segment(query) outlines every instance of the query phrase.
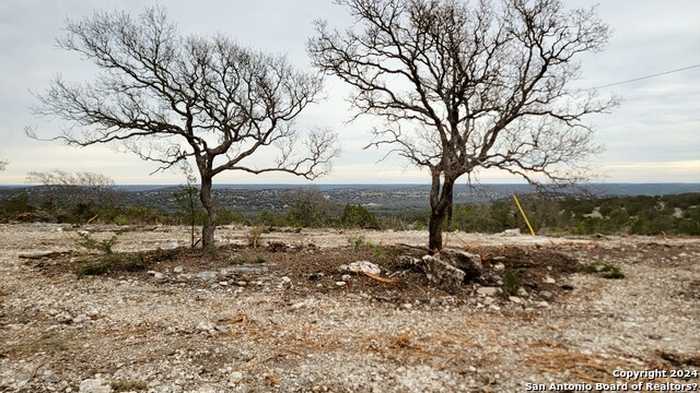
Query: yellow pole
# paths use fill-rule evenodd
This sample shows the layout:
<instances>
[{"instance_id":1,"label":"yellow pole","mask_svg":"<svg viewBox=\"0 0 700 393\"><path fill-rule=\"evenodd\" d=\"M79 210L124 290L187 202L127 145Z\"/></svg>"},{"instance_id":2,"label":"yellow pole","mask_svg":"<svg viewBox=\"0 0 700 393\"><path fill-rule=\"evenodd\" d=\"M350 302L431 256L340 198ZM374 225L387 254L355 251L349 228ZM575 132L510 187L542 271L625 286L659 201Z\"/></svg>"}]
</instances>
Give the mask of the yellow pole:
<instances>
[{"instance_id":1,"label":"yellow pole","mask_svg":"<svg viewBox=\"0 0 700 393\"><path fill-rule=\"evenodd\" d=\"M536 236L535 232L523 208L522 207L520 202L516 194L513 194L513 197L516 204L529 229L532 236Z\"/></svg>"}]
</instances>

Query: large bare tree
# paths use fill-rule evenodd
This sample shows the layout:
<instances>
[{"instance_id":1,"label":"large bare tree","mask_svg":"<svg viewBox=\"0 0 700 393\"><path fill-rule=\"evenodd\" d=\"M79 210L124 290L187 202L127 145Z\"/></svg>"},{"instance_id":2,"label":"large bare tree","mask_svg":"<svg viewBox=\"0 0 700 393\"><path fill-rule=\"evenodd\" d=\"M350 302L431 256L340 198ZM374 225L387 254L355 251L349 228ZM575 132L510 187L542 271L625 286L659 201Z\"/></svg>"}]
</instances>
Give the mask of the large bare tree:
<instances>
[{"instance_id":1,"label":"large bare tree","mask_svg":"<svg viewBox=\"0 0 700 393\"><path fill-rule=\"evenodd\" d=\"M135 17L121 12L97 13L88 18L67 24L65 37L58 40L59 47L81 55L95 64L102 72L93 82L72 85L58 77L41 97L37 112L69 121L72 126L54 139L79 146L121 142L144 160L156 162L161 170L169 169L184 160L194 159L201 180L200 199L208 214L202 233L203 247L208 248L214 244L215 203L212 199L213 177L225 171L241 171L250 173L283 172L312 179L328 171L330 159L336 154L334 133L310 129L303 141L298 141L301 131L295 122L302 111L315 101L322 88L321 77L296 70L282 57L269 55L243 47L224 37L181 36L161 8L152 8ZM269 148L277 152L275 161L267 165L260 164L260 157L267 157Z\"/></svg>"},{"instance_id":2,"label":"large bare tree","mask_svg":"<svg viewBox=\"0 0 700 393\"><path fill-rule=\"evenodd\" d=\"M429 170L432 179L429 249L442 249L442 232L445 218L452 206L454 183L463 175L473 176L480 169L497 168L523 177L532 183L560 183L579 179L582 160L595 150L590 127L583 122L589 115L602 112L615 103L611 100L599 100L595 92L572 89L571 82L579 76L578 58L583 54L600 50L608 39L608 27L598 19L594 9L565 10L559 0L514 0L467 2L456 0L339 0L356 19L353 28L343 31L331 29L322 21L316 22L317 32L309 42L309 52L316 66L325 73L337 76L353 88L351 102L359 115L375 115L386 120L386 127L375 130L376 140L367 147L391 146L390 150Z\"/></svg>"}]
</instances>

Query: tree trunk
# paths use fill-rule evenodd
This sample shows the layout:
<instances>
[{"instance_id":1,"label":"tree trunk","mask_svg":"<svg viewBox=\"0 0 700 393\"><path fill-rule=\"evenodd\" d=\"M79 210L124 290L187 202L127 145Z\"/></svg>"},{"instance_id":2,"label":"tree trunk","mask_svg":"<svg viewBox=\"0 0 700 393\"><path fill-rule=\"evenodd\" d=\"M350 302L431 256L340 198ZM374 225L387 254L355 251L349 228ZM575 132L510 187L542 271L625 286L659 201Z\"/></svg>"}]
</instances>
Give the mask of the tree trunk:
<instances>
[{"instance_id":1,"label":"tree trunk","mask_svg":"<svg viewBox=\"0 0 700 393\"><path fill-rule=\"evenodd\" d=\"M443 247L443 239L442 234L445 221L452 204L454 181L451 177L445 176L444 184L441 185L440 174L433 174L432 186L430 194L431 214L429 224L429 243L428 248L433 252L440 251Z\"/></svg>"},{"instance_id":2,"label":"tree trunk","mask_svg":"<svg viewBox=\"0 0 700 393\"><path fill-rule=\"evenodd\" d=\"M200 194L200 199L206 212L205 221L202 230L202 245L204 250L209 250L214 248L214 236L216 212L215 209L211 194L212 190L212 177L202 175Z\"/></svg>"}]
</instances>

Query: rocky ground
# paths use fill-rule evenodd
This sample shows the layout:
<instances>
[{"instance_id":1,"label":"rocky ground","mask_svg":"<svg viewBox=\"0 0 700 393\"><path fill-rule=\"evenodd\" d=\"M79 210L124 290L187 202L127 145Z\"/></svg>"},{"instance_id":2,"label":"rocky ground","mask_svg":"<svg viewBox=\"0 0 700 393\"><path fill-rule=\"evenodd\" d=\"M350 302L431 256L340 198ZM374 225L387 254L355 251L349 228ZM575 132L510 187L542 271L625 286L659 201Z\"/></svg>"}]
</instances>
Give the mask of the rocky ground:
<instances>
[{"instance_id":1,"label":"rocky ground","mask_svg":"<svg viewBox=\"0 0 700 393\"><path fill-rule=\"evenodd\" d=\"M144 271L115 271L96 276L78 274L84 262L100 257L76 251L76 227L35 224L31 225L0 225L0 391L15 392L422 392L521 392L531 383L649 382L613 378L613 370L697 370L700 365L700 239L625 237L603 238L556 238L450 233L449 244L481 255L487 277L469 282L457 291L447 292L432 286L423 275L398 262L402 253L420 257L420 251L404 245L422 245L427 235L421 232L283 231L262 234L259 249L246 248L248 229L222 228L217 234L224 247L213 257L187 252L149 254ZM187 243L187 229L174 227L122 228L83 227L101 240L120 230L116 251L172 250ZM383 269L374 277L337 270L340 265L366 259ZM689 372L686 379L657 379L657 383L674 382L690 389L700 380ZM509 271L519 272L515 282Z\"/></svg>"}]
</instances>

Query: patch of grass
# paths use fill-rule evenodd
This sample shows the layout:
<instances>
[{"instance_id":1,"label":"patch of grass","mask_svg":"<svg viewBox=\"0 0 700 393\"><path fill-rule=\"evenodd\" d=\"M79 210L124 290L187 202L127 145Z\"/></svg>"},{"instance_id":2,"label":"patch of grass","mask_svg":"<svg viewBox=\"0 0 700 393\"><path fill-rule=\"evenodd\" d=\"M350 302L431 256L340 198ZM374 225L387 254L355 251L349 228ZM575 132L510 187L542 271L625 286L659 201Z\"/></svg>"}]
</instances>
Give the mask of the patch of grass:
<instances>
[{"instance_id":1,"label":"patch of grass","mask_svg":"<svg viewBox=\"0 0 700 393\"><path fill-rule=\"evenodd\" d=\"M92 261L81 263L78 267L77 272L78 276L96 276L108 274L114 272L137 272L146 270L148 264L143 255L137 254L109 254L98 257Z\"/></svg>"},{"instance_id":2,"label":"patch of grass","mask_svg":"<svg viewBox=\"0 0 700 393\"><path fill-rule=\"evenodd\" d=\"M503 283L502 288L505 296L515 296L521 286L521 274L519 270L515 269L509 269L504 273L503 278Z\"/></svg>"},{"instance_id":3,"label":"patch of grass","mask_svg":"<svg viewBox=\"0 0 700 393\"><path fill-rule=\"evenodd\" d=\"M359 251L362 247L362 246L366 244L366 240L364 236L360 235L356 235L356 236L349 237L347 240L349 245L352 247L354 251Z\"/></svg>"},{"instance_id":4,"label":"patch of grass","mask_svg":"<svg viewBox=\"0 0 700 393\"><path fill-rule=\"evenodd\" d=\"M97 240L93 238L90 233L86 232L78 232L78 238L74 241L77 245L91 251L98 251L104 254L109 255L113 255L113 248L117 241L118 235L114 234L111 238L103 240Z\"/></svg>"},{"instance_id":5,"label":"patch of grass","mask_svg":"<svg viewBox=\"0 0 700 393\"><path fill-rule=\"evenodd\" d=\"M601 262L596 262L591 264L582 266L582 271L586 273L599 275L600 277L608 279L624 279L625 276L620 267L609 263Z\"/></svg>"},{"instance_id":6,"label":"patch of grass","mask_svg":"<svg viewBox=\"0 0 700 393\"><path fill-rule=\"evenodd\" d=\"M117 380L111 382L111 386L115 393L116 392L144 391L148 389L148 386L146 382L137 380Z\"/></svg>"}]
</instances>

